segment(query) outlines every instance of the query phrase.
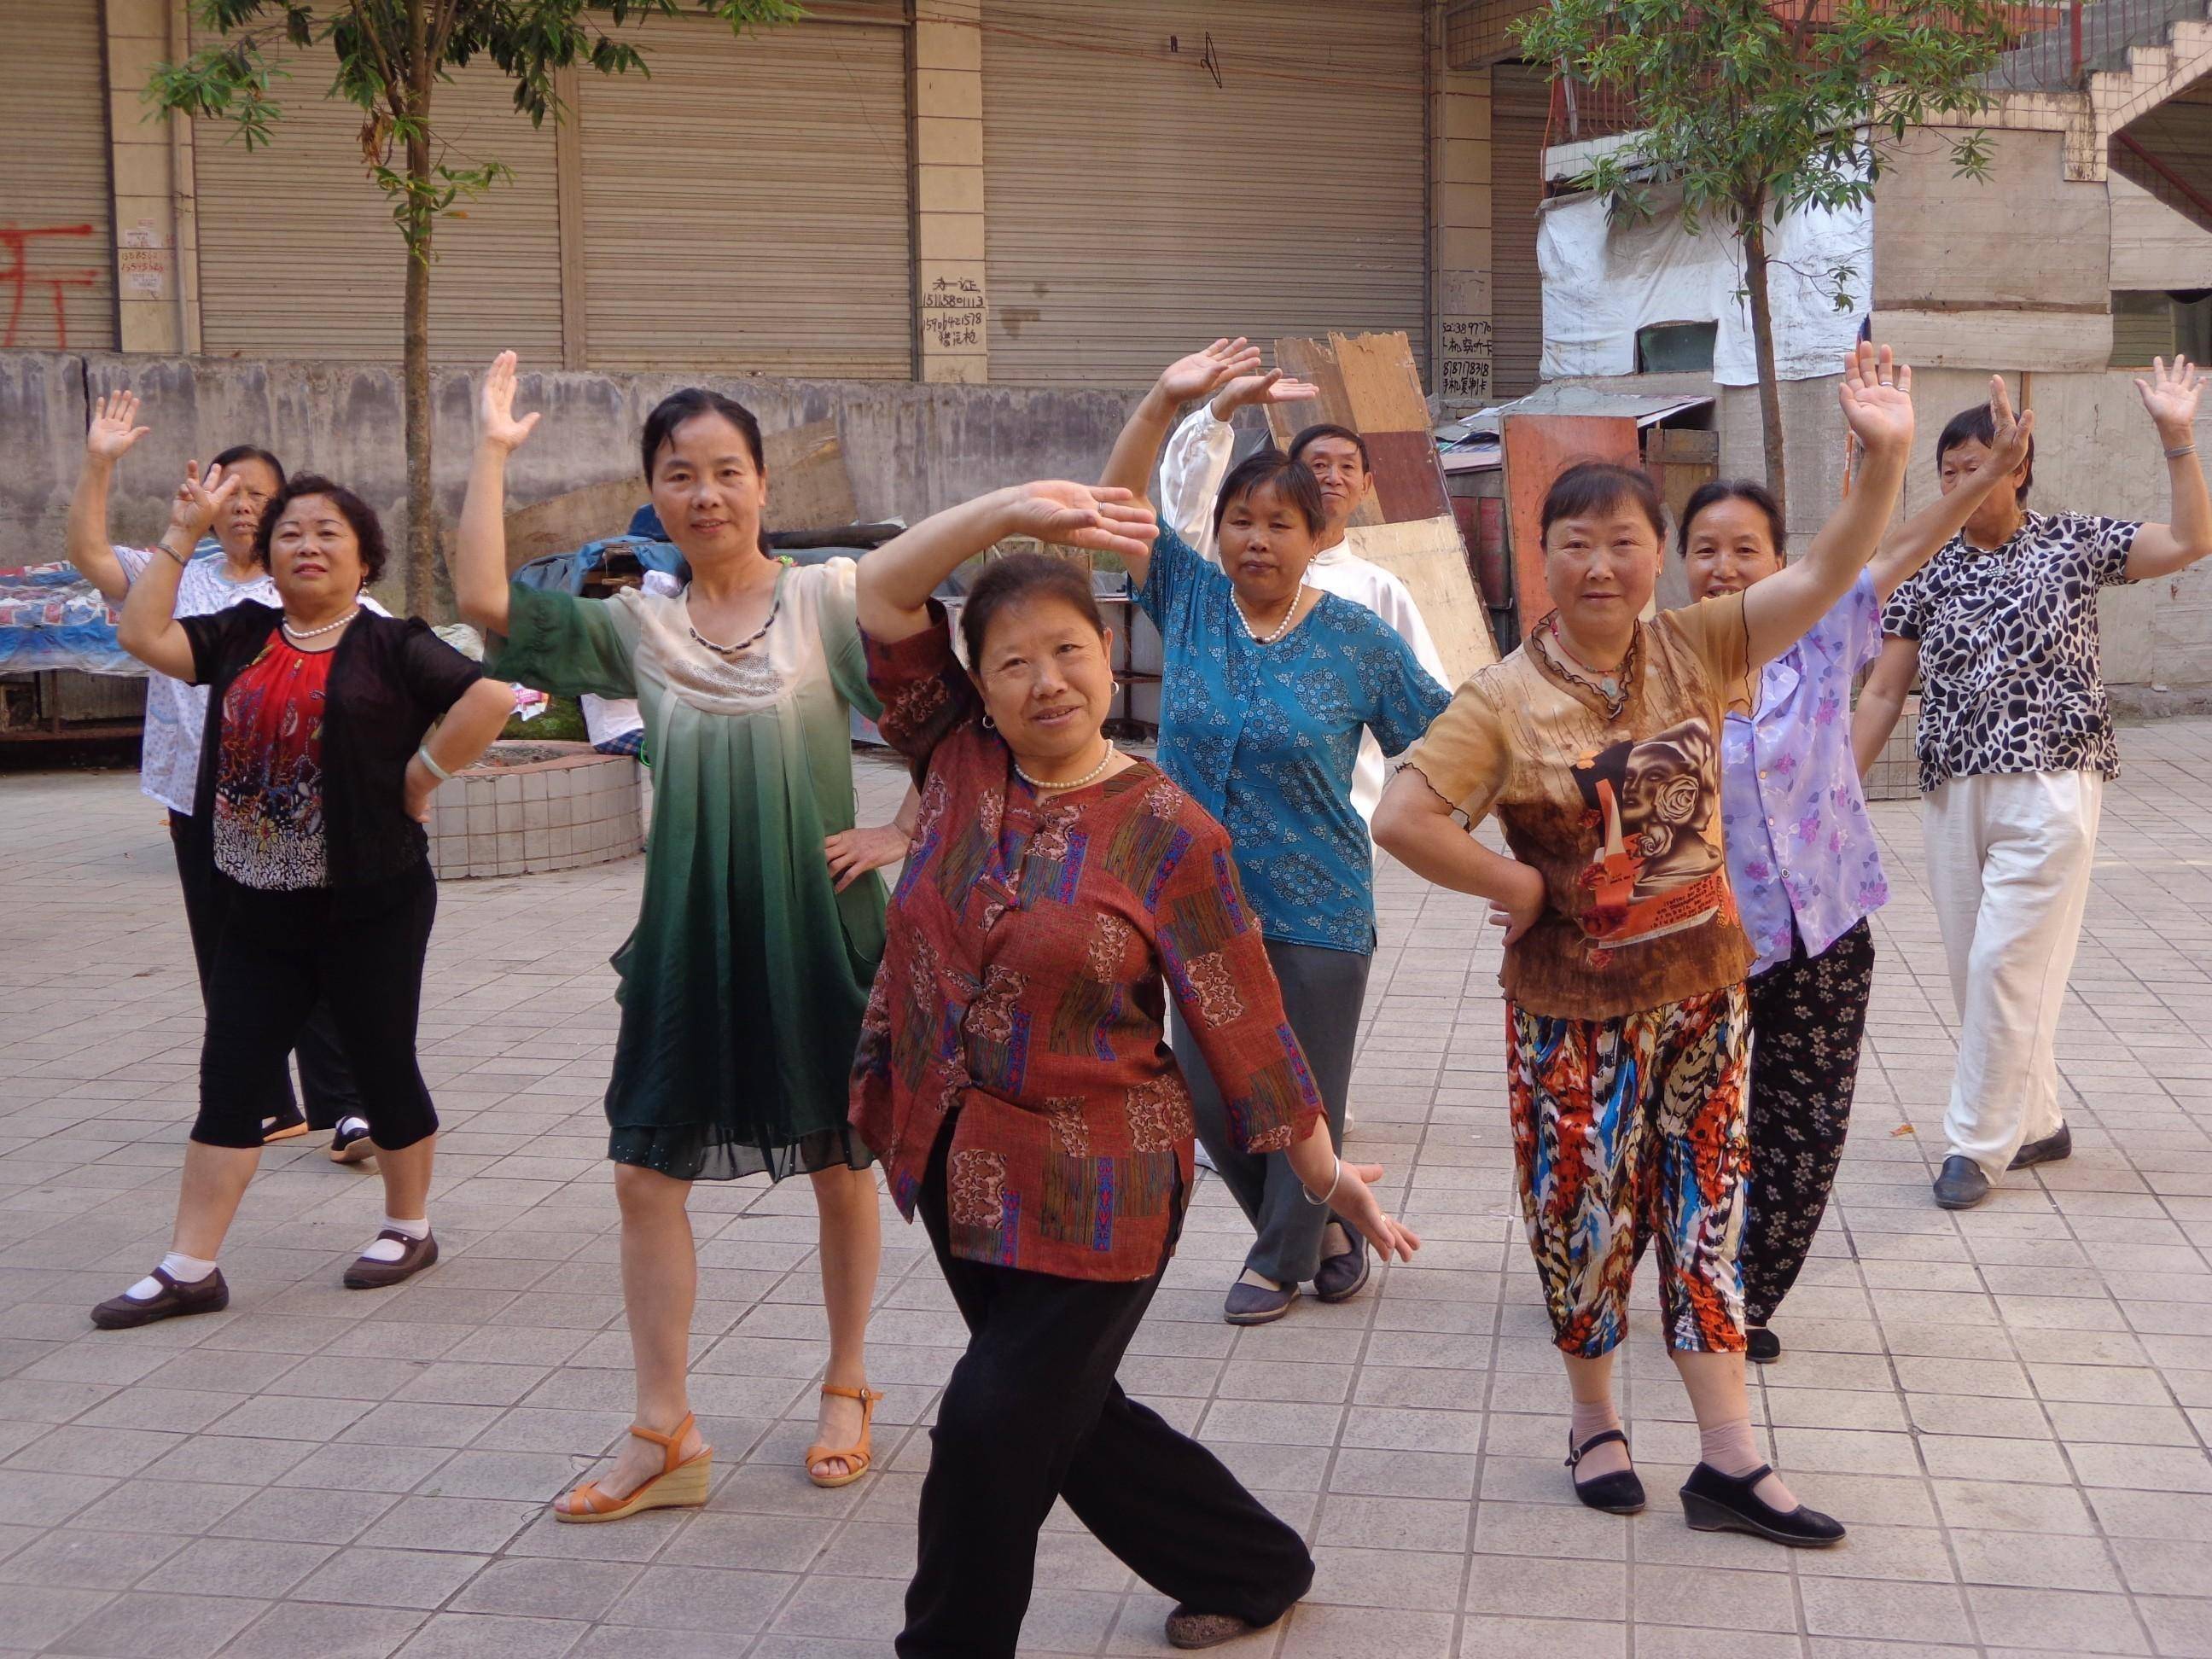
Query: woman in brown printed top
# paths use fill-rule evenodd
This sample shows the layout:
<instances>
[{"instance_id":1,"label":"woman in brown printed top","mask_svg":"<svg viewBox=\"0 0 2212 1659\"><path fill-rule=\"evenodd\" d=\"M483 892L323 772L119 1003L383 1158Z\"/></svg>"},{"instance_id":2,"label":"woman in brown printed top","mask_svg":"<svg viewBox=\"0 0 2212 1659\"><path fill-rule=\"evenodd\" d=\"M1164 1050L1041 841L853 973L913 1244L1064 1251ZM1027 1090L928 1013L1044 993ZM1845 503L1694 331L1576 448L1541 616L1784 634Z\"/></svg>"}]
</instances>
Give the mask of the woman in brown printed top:
<instances>
[{"instance_id":1,"label":"woman in brown printed top","mask_svg":"<svg viewBox=\"0 0 2212 1659\"><path fill-rule=\"evenodd\" d=\"M1789 1545L1830 1545L1844 1528L1796 1501L1757 1454L1744 1378L1745 1322L1737 1258L1747 1164L1745 975L1753 959L1727 876L1720 818L1721 726L1749 671L1786 649L1848 591L1886 525L1900 485L1913 428L1908 371L1866 345L1846 361L1840 401L1867 457L1860 483L1799 562L1750 588L1643 621L1664 556L1663 509L1642 471L1592 462L1570 468L1553 484L1541 512L1547 589L1557 607L1509 658L1469 678L1389 787L1374 824L1377 842L1429 880L1487 897L1505 933L1509 1088L1521 1203L1573 1398L1568 1459L1582 1502L1617 1514L1639 1511L1645 1500L1611 1395L1613 1354L1625 1331L1631 1276L1644 1241L1656 1244L1666 1334L1701 1431L1701 1461L1681 1494L1692 1528L1748 1531ZM1459 827L1496 811L1511 856L1491 852Z\"/></svg>"}]
</instances>

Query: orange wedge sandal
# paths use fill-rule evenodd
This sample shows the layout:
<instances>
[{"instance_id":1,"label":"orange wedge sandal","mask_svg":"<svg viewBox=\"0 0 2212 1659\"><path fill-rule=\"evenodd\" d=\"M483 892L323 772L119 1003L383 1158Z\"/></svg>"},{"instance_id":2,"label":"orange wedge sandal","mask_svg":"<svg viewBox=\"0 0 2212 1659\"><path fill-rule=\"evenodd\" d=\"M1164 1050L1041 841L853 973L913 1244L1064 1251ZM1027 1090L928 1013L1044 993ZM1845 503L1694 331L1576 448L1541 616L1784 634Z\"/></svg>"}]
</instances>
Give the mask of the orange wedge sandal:
<instances>
[{"instance_id":1,"label":"orange wedge sandal","mask_svg":"<svg viewBox=\"0 0 2212 1659\"><path fill-rule=\"evenodd\" d=\"M601 1492L594 1481L586 1480L570 1493L571 1509L553 1510L557 1522L590 1523L619 1520L649 1509L701 1506L707 1502L714 1449L708 1445L691 1458L678 1463L676 1454L685 1433L694 1426L695 1417L690 1413L672 1434L665 1434L633 1424L629 1434L664 1448L664 1471L645 1482L625 1498L617 1499Z\"/></svg>"},{"instance_id":2,"label":"orange wedge sandal","mask_svg":"<svg viewBox=\"0 0 2212 1659\"><path fill-rule=\"evenodd\" d=\"M872 1464L872 1426L874 1407L884 1397L880 1391L824 1382L819 1392L823 1395L853 1399L862 1402L863 1423L857 1443L852 1448L836 1449L818 1443L807 1448L804 1460L810 1480L819 1488L832 1489L848 1485L860 1478ZM815 1465L830 1460L841 1460L848 1465L846 1474L819 1475L814 1473Z\"/></svg>"}]
</instances>

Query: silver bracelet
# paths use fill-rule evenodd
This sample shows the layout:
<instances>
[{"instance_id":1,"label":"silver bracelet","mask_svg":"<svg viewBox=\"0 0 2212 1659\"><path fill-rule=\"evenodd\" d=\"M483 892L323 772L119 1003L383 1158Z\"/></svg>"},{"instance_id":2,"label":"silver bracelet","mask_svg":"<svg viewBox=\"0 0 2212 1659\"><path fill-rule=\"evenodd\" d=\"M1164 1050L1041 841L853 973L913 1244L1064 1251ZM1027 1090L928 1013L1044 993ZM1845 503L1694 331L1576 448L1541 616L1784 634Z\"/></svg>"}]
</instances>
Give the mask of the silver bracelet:
<instances>
[{"instance_id":1,"label":"silver bracelet","mask_svg":"<svg viewBox=\"0 0 2212 1659\"><path fill-rule=\"evenodd\" d=\"M2166 448L2164 452L2165 458L2170 461L2184 459L2195 454L2197 451L2197 445L2193 441L2176 447Z\"/></svg>"},{"instance_id":2,"label":"silver bracelet","mask_svg":"<svg viewBox=\"0 0 2212 1659\"><path fill-rule=\"evenodd\" d=\"M1314 1200L1302 1182L1300 1191L1302 1198L1310 1206L1316 1207L1327 1207L1330 1206L1341 1181L1342 1164L1340 1157L1335 1158L1335 1173L1329 1188L1321 1200Z\"/></svg>"},{"instance_id":3,"label":"silver bracelet","mask_svg":"<svg viewBox=\"0 0 2212 1659\"><path fill-rule=\"evenodd\" d=\"M417 757L440 783L449 781L453 775L441 765L431 755L426 743L418 748Z\"/></svg>"}]
</instances>

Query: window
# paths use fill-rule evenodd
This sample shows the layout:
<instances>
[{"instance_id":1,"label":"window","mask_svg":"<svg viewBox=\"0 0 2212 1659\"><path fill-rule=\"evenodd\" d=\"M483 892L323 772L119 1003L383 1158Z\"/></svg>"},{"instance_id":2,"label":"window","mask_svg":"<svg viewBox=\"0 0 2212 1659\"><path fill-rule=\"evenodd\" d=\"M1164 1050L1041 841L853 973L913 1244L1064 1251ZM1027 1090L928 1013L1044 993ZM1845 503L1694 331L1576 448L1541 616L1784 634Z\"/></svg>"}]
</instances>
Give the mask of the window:
<instances>
[{"instance_id":1,"label":"window","mask_svg":"<svg viewBox=\"0 0 2212 1659\"><path fill-rule=\"evenodd\" d=\"M1710 374L1714 366L1717 325L1715 321L1659 323L1638 328L1636 336L1636 365L1638 373L1690 372Z\"/></svg>"},{"instance_id":2,"label":"window","mask_svg":"<svg viewBox=\"0 0 2212 1659\"><path fill-rule=\"evenodd\" d=\"M2113 336L2111 367L2136 368L2149 367L2154 357L2172 358L2179 355L2201 362L2212 356L2212 289L2169 291L2113 291L2111 296Z\"/></svg>"}]
</instances>

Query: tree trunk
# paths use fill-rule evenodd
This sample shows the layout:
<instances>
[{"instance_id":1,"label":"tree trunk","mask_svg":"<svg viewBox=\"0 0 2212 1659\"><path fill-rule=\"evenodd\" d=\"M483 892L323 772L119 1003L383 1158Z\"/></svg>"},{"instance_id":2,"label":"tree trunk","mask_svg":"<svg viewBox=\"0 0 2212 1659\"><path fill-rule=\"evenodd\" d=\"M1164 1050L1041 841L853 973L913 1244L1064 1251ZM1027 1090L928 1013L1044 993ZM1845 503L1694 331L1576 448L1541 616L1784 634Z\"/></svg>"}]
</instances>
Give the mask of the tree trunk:
<instances>
[{"instance_id":1,"label":"tree trunk","mask_svg":"<svg viewBox=\"0 0 2212 1659\"><path fill-rule=\"evenodd\" d=\"M1747 204L1740 234L1743 247L1745 279L1753 324L1766 484L1784 510L1784 524L1788 524L1784 431L1767 282L1768 275L1764 200Z\"/></svg>"},{"instance_id":2,"label":"tree trunk","mask_svg":"<svg viewBox=\"0 0 2212 1659\"><path fill-rule=\"evenodd\" d=\"M410 0L407 105L415 122L406 138L406 170L410 189L404 228L409 259L404 298L403 372L409 520L404 593L408 614L435 621L435 567L438 541L436 513L432 486L432 441L428 352L428 297L434 217L428 210L431 177L429 123L432 77L425 0Z\"/></svg>"}]
</instances>

